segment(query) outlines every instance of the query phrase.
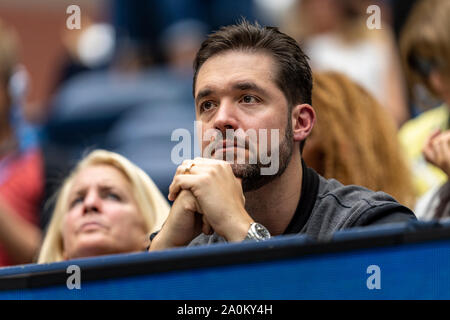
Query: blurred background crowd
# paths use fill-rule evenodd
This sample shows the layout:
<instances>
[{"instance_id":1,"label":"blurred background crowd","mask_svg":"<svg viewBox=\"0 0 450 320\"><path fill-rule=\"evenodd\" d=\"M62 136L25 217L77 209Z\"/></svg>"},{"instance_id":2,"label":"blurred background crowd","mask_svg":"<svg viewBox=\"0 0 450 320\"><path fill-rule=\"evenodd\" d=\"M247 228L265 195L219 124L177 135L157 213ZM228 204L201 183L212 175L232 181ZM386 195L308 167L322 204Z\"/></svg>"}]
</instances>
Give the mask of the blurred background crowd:
<instances>
[{"instance_id":1,"label":"blurred background crowd","mask_svg":"<svg viewBox=\"0 0 450 320\"><path fill-rule=\"evenodd\" d=\"M195 116L192 92L192 63L196 52L208 33L245 17L249 21L276 26L299 41L310 58L310 63L315 74L313 104L318 115L317 125L306 145L304 155L307 164L327 178L336 178L345 184L357 184L392 194L398 201L412 208L420 219L444 218L449 212L449 148L450 61L450 0L154 0L136 1L114 0L79 0L75 3L64 0L2 0L0 4L0 266L31 262L35 256L52 211L52 197L64 178L81 158L90 151L100 148L116 152L126 157L149 174L161 192L166 195L177 165L171 161L172 148L179 142L171 140L171 133L178 128L184 128L193 133ZM73 3L81 8L81 28L70 30L65 23L71 14L65 10ZM366 11L371 4L380 7L381 29L370 29L367 22L372 13Z\"/></svg>"}]
</instances>

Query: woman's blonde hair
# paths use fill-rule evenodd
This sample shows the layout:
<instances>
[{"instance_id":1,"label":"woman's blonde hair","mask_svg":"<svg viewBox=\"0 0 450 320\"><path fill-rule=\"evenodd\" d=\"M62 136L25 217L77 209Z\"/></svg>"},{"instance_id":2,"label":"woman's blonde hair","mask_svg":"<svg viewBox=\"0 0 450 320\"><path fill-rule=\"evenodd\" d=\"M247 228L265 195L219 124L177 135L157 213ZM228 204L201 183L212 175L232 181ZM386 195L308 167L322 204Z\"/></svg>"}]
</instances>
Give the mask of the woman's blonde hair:
<instances>
[{"instance_id":1,"label":"woman's blonde hair","mask_svg":"<svg viewBox=\"0 0 450 320\"><path fill-rule=\"evenodd\" d=\"M88 167L98 165L108 165L117 169L127 178L131 185L132 189L131 191L139 209L144 218L148 234L149 233L159 230L167 217L170 209L170 206L154 183L145 172L121 155L111 152L103 150L94 150L82 160L65 180L57 194L57 198L52 217L43 242L37 262L42 263L55 262L63 260L63 242L61 228L64 215L67 213L69 204L69 195L75 179L79 172Z\"/></svg>"},{"instance_id":2,"label":"woman's blonde hair","mask_svg":"<svg viewBox=\"0 0 450 320\"><path fill-rule=\"evenodd\" d=\"M317 116L317 121L312 131L311 141L307 142L303 155L307 164L324 177L336 179L346 185L351 184L360 185L376 191L383 191L393 196L399 202L410 207L413 205L414 197L411 179L411 174L403 156L397 138L397 130L394 122L385 109L363 88L342 74L334 72L314 73L314 85L312 93L313 106Z\"/></svg>"},{"instance_id":3,"label":"woman's blonde hair","mask_svg":"<svg viewBox=\"0 0 450 320\"><path fill-rule=\"evenodd\" d=\"M444 76L450 80L450 1L446 0L420 0L414 6L400 34L400 49L402 62L411 93L414 85L421 84L425 86L435 97L436 93L428 81L428 73L431 68L436 68Z\"/></svg>"}]
</instances>

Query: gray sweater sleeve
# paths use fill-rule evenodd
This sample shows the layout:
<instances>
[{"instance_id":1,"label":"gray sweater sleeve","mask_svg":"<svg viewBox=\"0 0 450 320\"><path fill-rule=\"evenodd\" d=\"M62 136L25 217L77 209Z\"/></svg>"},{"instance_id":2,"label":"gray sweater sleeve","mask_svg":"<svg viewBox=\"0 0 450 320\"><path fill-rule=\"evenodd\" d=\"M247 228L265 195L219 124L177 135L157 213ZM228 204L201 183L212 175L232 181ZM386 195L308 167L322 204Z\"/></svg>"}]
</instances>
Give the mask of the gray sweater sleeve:
<instances>
[{"instance_id":1,"label":"gray sweater sleeve","mask_svg":"<svg viewBox=\"0 0 450 320\"><path fill-rule=\"evenodd\" d=\"M329 238L335 232L339 230L355 227L366 226L386 223L401 222L412 220L416 220L414 213L406 207L400 204L393 198L389 195L383 192L375 192L360 186L351 185L345 186L333 179L327 180L320 176L320 182L319 191L315 205L307 224L301 231L315 238Z\"/></svg>"}]
</instances>

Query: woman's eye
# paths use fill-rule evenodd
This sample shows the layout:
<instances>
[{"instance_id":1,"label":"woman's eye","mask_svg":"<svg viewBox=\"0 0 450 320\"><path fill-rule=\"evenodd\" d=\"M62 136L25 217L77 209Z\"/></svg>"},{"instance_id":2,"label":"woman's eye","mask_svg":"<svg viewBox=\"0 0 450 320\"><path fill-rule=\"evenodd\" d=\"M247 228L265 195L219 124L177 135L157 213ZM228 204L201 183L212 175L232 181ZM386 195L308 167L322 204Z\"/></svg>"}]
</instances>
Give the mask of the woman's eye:
<instances>
[{"instance_id":1,"label":"woman's eye","mask_svg":"<svg viewBox=\"0 0 450 320\"><path fill-rule=\"evenodd\" d=\"M70 206L70 208L72 208L79 204L83 202L83 198L82 197L79 197L75 198L75 199L71 201Z\"/></svg>"},{"instance_id":2,"label":"woman's eye","mask_svg":"<svg viewBox=\"0 0 450 320\"><path fill-rule=\"evenodd\" d=\"M107 198L114 200L119 201L121 200L120 196L115 193L108 193L107 196Z\"/></svg>"}]
</instances>

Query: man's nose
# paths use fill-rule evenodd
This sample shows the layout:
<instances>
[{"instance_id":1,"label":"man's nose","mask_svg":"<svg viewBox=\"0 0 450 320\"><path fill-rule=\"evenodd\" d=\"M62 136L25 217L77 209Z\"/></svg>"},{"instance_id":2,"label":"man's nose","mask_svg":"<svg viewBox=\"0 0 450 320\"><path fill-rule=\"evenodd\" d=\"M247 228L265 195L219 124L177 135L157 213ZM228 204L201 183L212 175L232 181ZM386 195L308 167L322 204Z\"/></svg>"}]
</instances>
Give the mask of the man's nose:
<instances>
[{"instance_id":1,"label":"man's nose","mask_svg":"<svg viewBox=\"0 0 450 320\"><path fill-rule=\"evenodd\" d=\"M92 189L86 196L84 200L83 207L83 214L94 213L100 213L101 211L101 202L102 204L101 198L97 192L93 190Z\"/></svg>"},{"instance_id":2,"label":"man's nose","mask_svg":"<svg viewBox=\"0 0 450 320\"><path fill-rule=\"evenodd\" d=\"M221 103L215 115L214 120L214 128L220 131L224 136L227 129L237 130L239 126L238 121L237 107L232 103L234 102L227 100L221 101Z\"/></svg>"}]
</instances>

